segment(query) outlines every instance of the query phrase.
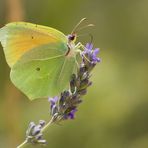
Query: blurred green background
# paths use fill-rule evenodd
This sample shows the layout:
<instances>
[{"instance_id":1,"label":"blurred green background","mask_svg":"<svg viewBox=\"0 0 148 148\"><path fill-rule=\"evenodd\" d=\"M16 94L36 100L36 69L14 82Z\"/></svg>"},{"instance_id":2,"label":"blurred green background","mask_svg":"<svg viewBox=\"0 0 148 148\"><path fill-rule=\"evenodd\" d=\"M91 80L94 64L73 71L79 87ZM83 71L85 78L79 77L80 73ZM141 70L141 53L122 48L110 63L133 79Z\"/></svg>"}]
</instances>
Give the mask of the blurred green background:
<instances>
[{"instance_id":1,"label":"blurred green background","mask_svg":"<svg viewBox=\"0 0 148 148\"><path fill-rule=\"evenodd\" d=\"M76 23L83 17L87 17L90 23L94 23L96 27L87 29L82 33L92 33L94 37L94 43L95 47L101 47L100 55L102 62L94 69L92 77L93 85L89 89L88 93L84 98L84 102L80 105L79 110L76 115L76 119L68 121L62 122L62 126L52 125L46 133L45 136L48 142L47 147L52 148L148 148L148 0L77 0L73 1L67 0L0 0L0 28L7 22L21 20L53 27L58 29L66 34L70 33ZM0 129L0 148L14 148L24 140L25 135L25 131L30 121L35 121L36 123L41 119L49 120L49 105L45 99L38 100L31 102L14 87L9 78L9 73L10 69L6 63L1 45L0 45ZM85 43L89 41L89 36L84 36L78 40ZM42 146L34 146L39 148ZM31 148L33 146L27 146Z\"/></svg>"}]
</instances>

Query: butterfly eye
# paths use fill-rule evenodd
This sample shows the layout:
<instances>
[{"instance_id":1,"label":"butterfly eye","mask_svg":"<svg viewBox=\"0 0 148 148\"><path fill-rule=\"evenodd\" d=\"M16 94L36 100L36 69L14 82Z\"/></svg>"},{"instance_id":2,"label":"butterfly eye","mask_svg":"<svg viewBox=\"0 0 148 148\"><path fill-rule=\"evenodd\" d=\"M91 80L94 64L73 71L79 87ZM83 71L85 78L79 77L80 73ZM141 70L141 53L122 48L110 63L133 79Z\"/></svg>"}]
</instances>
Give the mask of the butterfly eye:
<instances>
[{"instance_id":1,"label":"butterfly eye","mask_svg":"<svg viewBox=\"0 0 148 148\"><path fill-rule=\"evenodd\" d=\"M69 41L73 41L74 40L76 36L73 34L69 35L68 34L68 39Z\"/></svg>"},{"instance_id":2,"label":"butterfly eye","mask_svg":"<svg viewBox=\"0 0 148 148\"><path fill-rule=\"evenodd\" d=\"M40 68L38 67L35 69L38 71L40 71Z\"/></svg>"}]
</instances>

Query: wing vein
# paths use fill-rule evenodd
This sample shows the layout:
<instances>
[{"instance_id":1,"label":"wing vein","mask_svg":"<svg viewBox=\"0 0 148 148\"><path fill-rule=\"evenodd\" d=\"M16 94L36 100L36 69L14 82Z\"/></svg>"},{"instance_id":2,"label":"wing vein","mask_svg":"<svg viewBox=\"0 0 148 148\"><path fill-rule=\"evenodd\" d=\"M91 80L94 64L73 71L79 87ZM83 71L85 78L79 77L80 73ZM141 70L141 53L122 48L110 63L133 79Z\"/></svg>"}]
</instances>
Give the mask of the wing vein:
<instances>
[{"instance_id":1,"label":"wing vein","mask_svg":"<svg viewBox=\"0 0 148 148\"><path fill-rule=\"evenodd\" d=\"M58 82L64 69L66 61L66 59L65 59L63 64L62 67L62 68L58 77L57 82Z\"/></svg>"},{"instance_id":2,"label":"wing vein","mask_svg":"<svg viewBox=\"0 0 148 148\"><path fill-rule=\"evenodd\" d=\"M65 54L61 55L60 55L49 58L39 59L33 59L29 61L41 61L50 60L54 59L59 58L65 55Z\"/></svg>"}]
</instances>

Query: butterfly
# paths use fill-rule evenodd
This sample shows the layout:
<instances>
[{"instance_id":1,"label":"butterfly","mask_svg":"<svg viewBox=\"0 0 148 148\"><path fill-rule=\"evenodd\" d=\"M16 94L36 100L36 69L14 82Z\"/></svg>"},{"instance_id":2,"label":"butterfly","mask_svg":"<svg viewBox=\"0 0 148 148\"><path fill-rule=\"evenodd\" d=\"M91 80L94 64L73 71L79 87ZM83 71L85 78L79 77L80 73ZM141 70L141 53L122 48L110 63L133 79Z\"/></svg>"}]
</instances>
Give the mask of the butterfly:
<instances>
[{"instance_id":1,"label":"butterfly","mask_svg":"<svg viewBox=\"0 0 148 148\"><path fill-rule=\"evenodd\" d=\"M63 91L64 89L68 88L71 75L77 71L77 66L80 62L81 51L82 43L75 43L77 36L75 32L78 27L85 19L84 18L77 24L70 35L66 35L59 31L53 28L35 24L23 22L15 22L9 23L0 29L0 41L3 47L4 53L8 64L11 69L10 78L13 84L20 90L31 100L39 98L51 97L56 95Z\"/></svg>"}]
</instances>

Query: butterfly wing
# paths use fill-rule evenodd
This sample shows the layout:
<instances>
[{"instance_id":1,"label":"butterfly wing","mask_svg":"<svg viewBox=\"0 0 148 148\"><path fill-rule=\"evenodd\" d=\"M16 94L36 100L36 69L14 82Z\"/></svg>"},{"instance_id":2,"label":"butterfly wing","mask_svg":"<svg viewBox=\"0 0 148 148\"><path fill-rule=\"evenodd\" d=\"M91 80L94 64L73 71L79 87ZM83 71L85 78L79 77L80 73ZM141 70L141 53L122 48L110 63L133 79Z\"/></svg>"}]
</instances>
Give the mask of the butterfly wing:
<instances>
[{"instance_id":1,"label":"butterfly wing","mask_svg":"<svg viewBox=\"0 0 148 148\"><path fill-rule=\"evenodd\" d=\"M17 87L32 100L38 98L51 97L57 95L61 92L68 87L69 82L71 75L75 72L76 62L74 57L68 58L67 56L60 54L61 55L54 54L56 50L57 51L62 48L62 49L67 48L64 44L59 43L55 44L50 44L40 47L35 48L28 52L24 54L12 68L10 76L12 81L16 86ZM31 55L35 55L32 59ZM42 55L40 54L43 53Z\"/></svg>"},{"instance_id":2,"label":"butterfly wing","mask_svg":"<svg viewBox=\"0 0 148 148\"><path fill-rule=\"evenodd\" d=\"M53 96L58 94L68 86L70 78L76 64L74 58L67 58L65 55L68 50L67 43L67 39L65 35L59 31L55 29L48 27L33 24L29 23L19 22L14 23L10 23L0 29L0 40L4 49L5 56L8 64L11 68L10 76L13 83L18 88L31 99L43 97Z\"/></svg>"},{"instance_id":3,"label":"butterfly wing","mask_svg":"<svg viewBox=\"0 0 148 148\"><path fill-rule=\"evenodd\" d=\"M48 27L43 26L29 23L21 22L17 22L13 23L10 23L0 29L0 40L4 49L6 60L9 66L12 67L23 54L36 47L47 44L52 43L62 42L67 43L67 39L65 35L59 31L55 29Z\"/></svg>"}]
</instances>

